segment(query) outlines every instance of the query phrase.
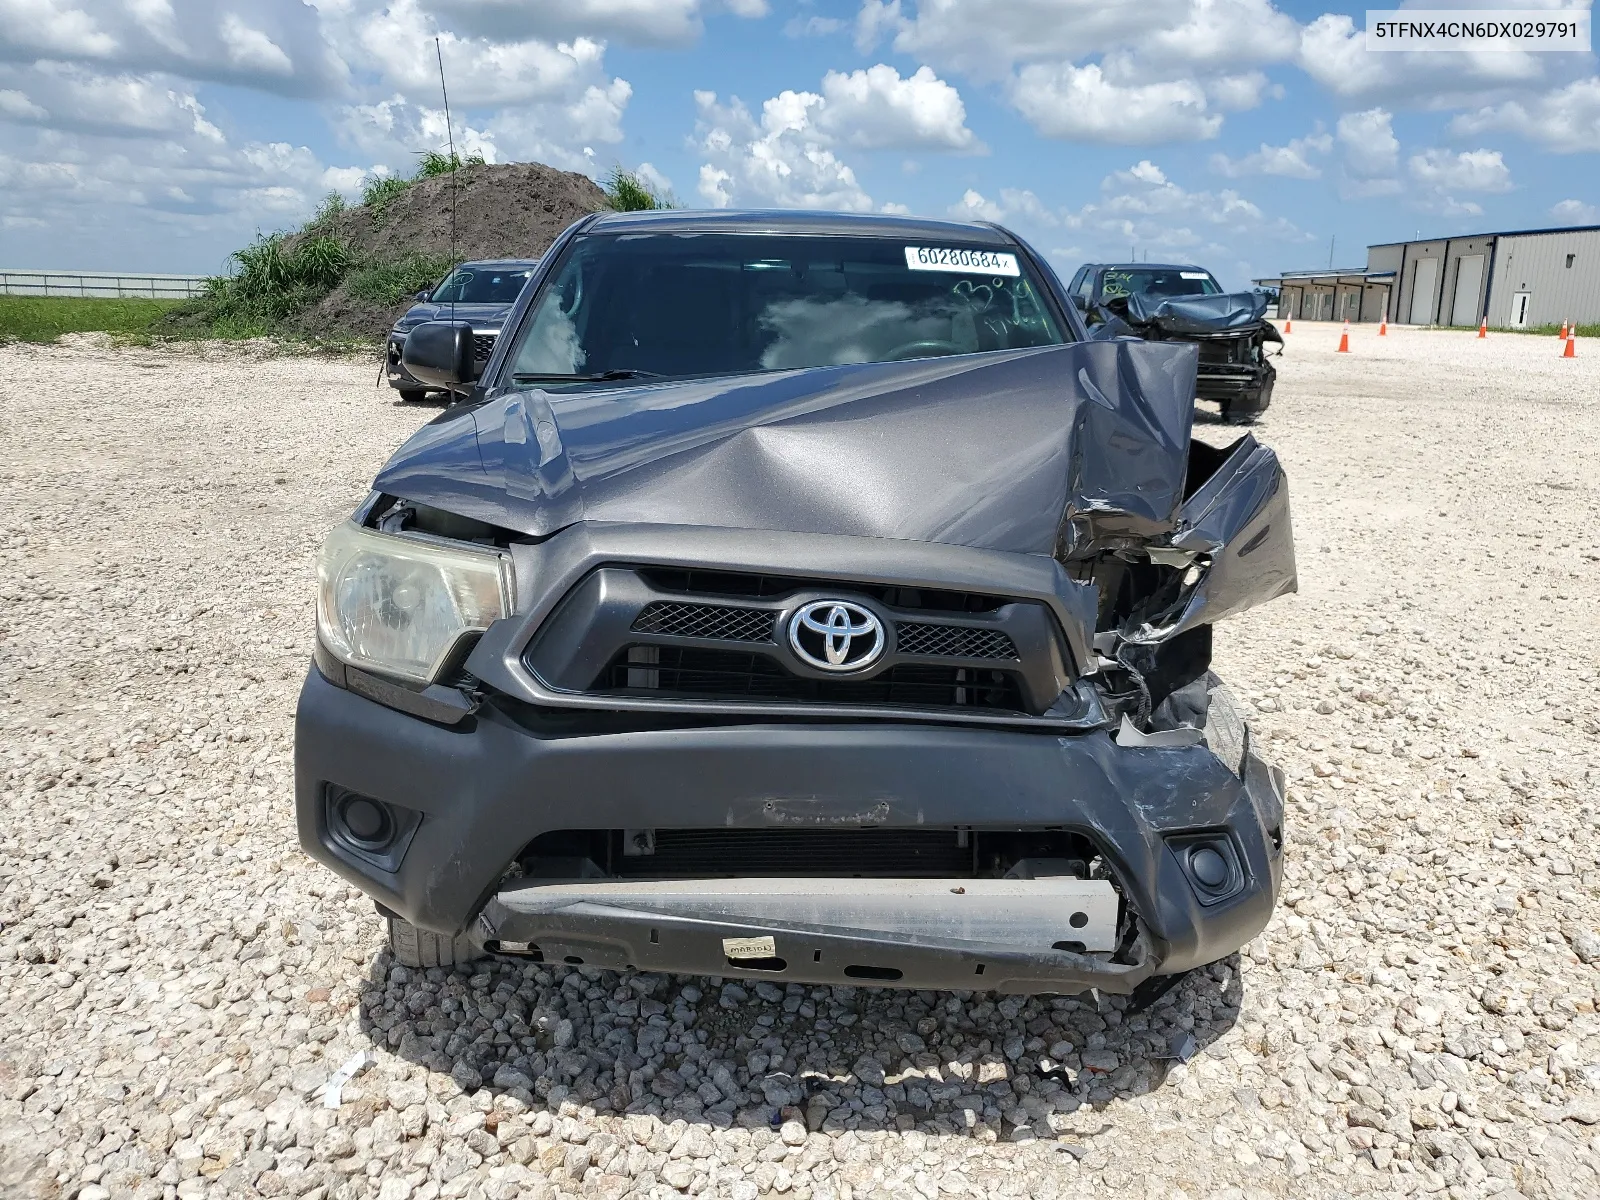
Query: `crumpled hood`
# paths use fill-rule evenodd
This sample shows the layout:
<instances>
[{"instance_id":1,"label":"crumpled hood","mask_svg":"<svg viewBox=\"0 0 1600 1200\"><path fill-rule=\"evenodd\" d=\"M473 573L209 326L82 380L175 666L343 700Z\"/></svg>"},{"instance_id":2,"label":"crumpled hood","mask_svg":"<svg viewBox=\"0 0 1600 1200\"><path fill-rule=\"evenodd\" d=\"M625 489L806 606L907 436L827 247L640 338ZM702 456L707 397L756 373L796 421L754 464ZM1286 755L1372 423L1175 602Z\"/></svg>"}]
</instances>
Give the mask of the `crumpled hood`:
<instances>
[{"instance_id":1,"label":"crumpled hood","mask_svg":"<svg viewBox=\"0 0 1600 1200\"><path fill-rule=\"evenodd\" d=\"M1121 539L1145 539L1173 530L1184 493L1197 353L1189 344L1123 341L655 384L631 383L562 392L501 391L479 407L422 428L392 459L374 483L378 490L540 537L578 521L630 522L825 533L914 540L1071 558Z\"/></svg>"},{"instance_id":2,"label":"crumpled hood","mask_svg":"<svg viewBox=\"0 0 1600 1200\"><path fill-rule=\"evenodd\" d=\"M1215 333L1251 329L1262 322L1270 299L1266 294L1252 292L1215 295L1162 298L1141 293L1130 294L1127 299L1128 320L1135 325L1156 325L1166 333Z\"/></svg>"}]
</instances>

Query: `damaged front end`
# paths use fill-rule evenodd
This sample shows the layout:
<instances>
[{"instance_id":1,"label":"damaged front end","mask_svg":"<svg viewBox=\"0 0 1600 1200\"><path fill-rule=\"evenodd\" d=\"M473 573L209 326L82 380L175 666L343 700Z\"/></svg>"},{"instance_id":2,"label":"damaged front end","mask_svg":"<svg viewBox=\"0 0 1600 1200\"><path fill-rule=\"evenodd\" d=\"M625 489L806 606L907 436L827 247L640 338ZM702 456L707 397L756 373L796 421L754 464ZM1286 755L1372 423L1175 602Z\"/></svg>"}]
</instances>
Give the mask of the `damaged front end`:
<instances>
[{"instance_id":1,"label":"damaged front end","mask_svg":"<svg viewBox=\"0 0 1600 1200\"><path fill-rule=\"evenodd\" d=\"M1133 336L1148 340L1190 342L1198 348L1195 398L1218 402L1224 421L1248 422L1259 416L1270 404L1276 376L1267 346L1274 343L1282 354L1283 338L1265 315L1270 298L1262 293L1240 293L1162 298L1139 293L1111 297L1100 304L1095 314L1095 337Z\"/></svg>"},{"instance_id":2,"label":"damaged front end","mask_svg":"<svg viewBox=\"0 0 1600 1200\"><path fill-rule=\"evenodd\" d=\"M506 555L517 601L430 689L460 691L453 717L421 720L340 688L337 665L313 674L302 697L296 748L302 839L308 850L374 895L395 920L542 961L801 981L1029 991L1130 990L1229 954L1267 923L1281 876L1282 790L1210 669L1211 623L1295 589L1287 484L1275 455L1249 435L1222 449L1192 439L1195 352L1177 343L1094 340L1045 349L586 390L575 395L512 387L422 431L380 476L365 521L396 536L459 537L465 528ZM381 853L342 832L351 797L382 809L406 843ZM880 638L853 661L850 640Z\"/></svg>"}]
</instances>

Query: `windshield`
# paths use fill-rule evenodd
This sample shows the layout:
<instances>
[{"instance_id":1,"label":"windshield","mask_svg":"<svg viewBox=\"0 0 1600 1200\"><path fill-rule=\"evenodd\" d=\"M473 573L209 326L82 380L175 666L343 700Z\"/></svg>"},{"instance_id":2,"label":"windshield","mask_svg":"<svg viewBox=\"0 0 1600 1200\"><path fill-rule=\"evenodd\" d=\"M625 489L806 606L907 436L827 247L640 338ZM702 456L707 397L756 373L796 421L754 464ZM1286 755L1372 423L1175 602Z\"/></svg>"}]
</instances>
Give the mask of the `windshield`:
<instances>
[{"instance_id":1,"label":"windshield","mask_svg":"<svg viewBox=\"0 0 1600 1200\"><path fill-rule=\"evenodd\" d=\"M512 303L517 299L522 287L531 274L531 268L499 269L465 266L454 270L432 293L431 300L435 304L454 303Z\"/></svg>"},{"instance_id":2,"label":"windshield","mask_svg":"<svg viewBox=\"0 0 1600 1200\"><path fill-rule=\"evenodd\" d=\"M1064 340L1040 295L1040 285L1016 253L950 244L910 246L903 240L861 237L664 233L586 237L577 242L538 305L512 358L512 375L621 373L678 377L896 360L1059 344Z\"/></svg>"},{"instance_id":3,"label":"windshield","mask_svg":"<svg viewBox=\"0 0 1600 1200\"><path fill-rule=\"evenodd\" d=\"M1107 270L1102 274L1101 297L1107 299L1138 293L1159 297L1220 294L1222 289L1208 273L1201 271L1153 268Z\"/></svg>"}]
</instances>

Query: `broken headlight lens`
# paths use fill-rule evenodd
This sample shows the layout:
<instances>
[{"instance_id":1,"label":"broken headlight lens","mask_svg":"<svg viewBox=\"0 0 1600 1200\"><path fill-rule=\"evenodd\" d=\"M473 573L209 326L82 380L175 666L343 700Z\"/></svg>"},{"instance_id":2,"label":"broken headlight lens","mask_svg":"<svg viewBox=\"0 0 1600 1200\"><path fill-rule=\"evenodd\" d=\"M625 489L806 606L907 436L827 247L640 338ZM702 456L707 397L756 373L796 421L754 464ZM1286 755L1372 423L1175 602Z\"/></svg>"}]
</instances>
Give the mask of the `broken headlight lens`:
<instances>
[{"instance_id":1,"label":"broken headlight lens","mask_svg":"<svg viewBox=\"0 0 1600 1200\"><path fill-rule=\"evenodd\" d=\"M419 684L431 683L463 637L482 631L512 610L512 579L510 558L494 550L414 536L380 533L348 522L329 535L320 554L317 606L318 634L326 648L346 663Z\"/></svg>"}]
</instances>

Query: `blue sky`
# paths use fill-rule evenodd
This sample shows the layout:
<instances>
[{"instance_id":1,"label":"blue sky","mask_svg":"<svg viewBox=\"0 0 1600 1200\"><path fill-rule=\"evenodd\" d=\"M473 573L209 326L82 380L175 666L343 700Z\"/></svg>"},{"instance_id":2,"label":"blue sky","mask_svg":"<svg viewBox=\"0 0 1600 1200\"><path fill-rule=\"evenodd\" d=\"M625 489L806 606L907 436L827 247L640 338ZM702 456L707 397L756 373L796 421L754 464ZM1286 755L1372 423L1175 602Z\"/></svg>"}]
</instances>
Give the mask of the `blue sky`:
<instances>
[{"instance_id":1,"label":"blue sky","mask_svg":"<svg viewBox=\"0 0 1600 1200\"><path fill-rule=\"evenodd\" d=\"M432 38L443 43L457 143L497 161L533 159L599 176L618 163L662 181L687 206L807 206L981 217L1011 224L1067 271L1086 259L1144 257L1201 261L1231 285L1284 269L1319 266L1363 263L1367 243L1475 230L1600 222L1600 80L1592 53L1390 54L1364 48L1364 9L1255 0L317 0L0 0L0 267L212 271L255 232L296 225L330 189L353 196L373 173L411 170L419 152L444 146Z\"/></svg>"}]
</instances>

